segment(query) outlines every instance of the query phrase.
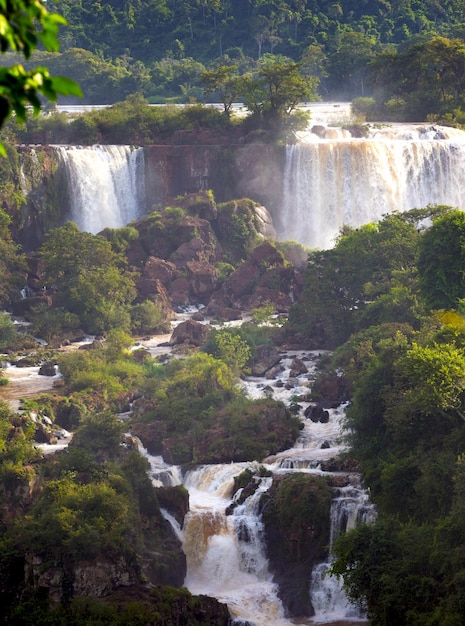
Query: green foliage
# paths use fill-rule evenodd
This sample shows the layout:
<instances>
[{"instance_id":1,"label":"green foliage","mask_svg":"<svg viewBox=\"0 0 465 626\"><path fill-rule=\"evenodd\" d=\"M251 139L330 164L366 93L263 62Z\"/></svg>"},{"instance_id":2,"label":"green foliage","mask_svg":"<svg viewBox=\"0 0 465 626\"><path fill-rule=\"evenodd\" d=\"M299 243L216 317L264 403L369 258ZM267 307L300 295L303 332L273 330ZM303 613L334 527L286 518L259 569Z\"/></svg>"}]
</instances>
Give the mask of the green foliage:
<instances>
[{"instance_id":1,"label":"green foliage","mask_svg":"<svg viewBox=\"0 0 465 626\"><path fill-rule=\"evenodd\" d=\"M124 258L112 250L110 242L102 237L79 231L74 223L69 222L64 226L49 232L39 252L46 263L45 279L48 285L55 285L61 292L63 306L78 317L84 329L90 332L102 332L116 327L129 330L130 326L129 306L136 295L132 274L126 270Z\"/></svg>"},{"instance_id":2,"label":"green foliage","mask_svg":"<svg viewBox=\"0 0 465 626\"><path fill-rule=\"evenodd\" d=\"M9 347L12 346L16 339L17 333L16 329L9 315L2 313L0 316L0 350L3 351Z\"/></svg>"},{"instance_id":3,"label":"green foliage","mask_svg":"<svg viewBox=\"0 0 465 626\"><path fill-rule=\"evenodd\" d=\"M266 121L273 123L278 119L290 114L296 107L299 102L317 99L316 90L318 80L301 74L297 63L287 60L280 61L266 58L256 74L243 77L241 89L246 107L253 113L262 116Z\"/></svg>"},{"instance_id":4,"label":"green foliage","mask_svg":"<svg viewBox=\"0 0 465 626\"><path fill-rule=\"evenodd\" d=\"M131 338L122 330L114 329L109 332L107 339L101 347L91 350L72 352L62 355L58 359L58 366L69 391L86 391L95 397L99 396L102 403L114 402L121 396L132 393L144 381L144 367L135 362L131 355L126 349L132 342Z\"/></svg>"},{"instance_id":5,"label":"green foliage","mask_svg":"<svg viewBox=\"0 0 465 626\"><path fill-rule=\"evenodd\" d=\"M209 345L212 345L211 350L212 355L226 363L236 375L246 374L249 370L247 366L251 356L251 351L248 344L239 334L232 332L228 329L222 329L217 331L213 330L211 334Z\"/></svg>"},{"instance_id":6,"label":"green foliage","mask_svg":"<svg viewBox=\"0 0 465 626\"><path fill-rule=\"evenodd\" d=\"M0 284L0 304L4 306L8 305L14 298L20 289L24 284L24 278L26 271L26 265L24 256L20 251L19 246L13 241L8 227L11 220L7 214L2 210L0 210L0 274L2 277Z\"/></svg>"},{"instance_id":7,"label":"green foliage","mask_svg":"<svg viewBox=\"0 0 465 626\"><path fill-rule=\"evenodd\" d=\"M437 34L418 40L412 39L412 43L405 49L396 50L392 48L381 51L370 64L370 80L375 94L378 119L407 120L435 118L440 119L442 114L463 108L465 101L465 45L462 38L448 38Z\"/></svg>"},{"instance_id":8,"label":"green foliage","mask_svg":"<svg viewBox=\"0 0 465 626\"><path fill-rule=\"evenodd\" d=\"M460 302L460 241L462 215L445 207L435 207L433 225L412 237L410 227L426 216L422 211L395 217L386 231L382 221L379 226L386 238L375 238L378 254L385 259L379 266L369 252L374 229L366 229L361 240L345 232L336 245L334 255L320 253L320 278L342 250L350 256L337 257L358 273L364 297L373 300L359 303L353 320L356 333L337 349L331 363L332 371L344 376L350 386L352 400L346 411L352 454L358 461L378 512L378 522L370 526L361 526L341 537L337 543L333 572L342 576L350 597L367 608L369 617L374 624L407 626L459 624L463 620L465 605L461 588L464 568L463 551L456 549L465 535L463 511L463 456L465 448L464 320L460 311L449 310L427 317L423 296L431 306L434 299L449 298L448 307ZM365 249L359 253L352 247L357 240ZM397 256L394 265L388 258L388 250ZM404 254L403 267L395 265ZM341 264L339 273L344 276L345 268ZM449 277L444 280L444 272L450 271Z\"/></svg>"},{"instance_id":9,"label":"green foliage","mask_svg":"<svg viewBox=\"0 0 465 626\"><path fill-rule=\"evenodd\" d=\"M465 297L465 282L464 265L465 243L465 215L462 211L457 210L447 213L435 220L431 228L427 230L421 238L420 253L418 264L418 269L420 277L420 286L427 304L430 308L439 309L445 309L456 308L460 300Z\"/></svg>"},{"instance_id":10,"label":"green foliage","mask_svg":"<svg viewBox=\"0 0 465 626\"><path fill-rule=\"evenodd\" d=\"M85 416L81 421L79 427L73 438L73 444L81 448L94 453L104 453L115 457L118 453L124 428L124 424L118 421L116 415L109 413L98 413Z\"/></svg>"},{"instance_id":11,"label":"green foliage","mask_svg":"<svg viewBox=\"0 0 465 626\"><path fill-rule=\"evenodd\" d=\"M415 293L410 290L411 276L416 264L420 235L406 213L386 216L379 224L368 224L356 229L345 227L332 250L310 252L305 276L303 300L290 310L289 321L291 328L306 335L311 344L317 347L333 348L347 340L351 334L365 325L365 319L377 318L378 322L397 321L399 312L406 315L408 322L415 322L422 311L415 298Z\"/></svg>"},{"instance_id":12,"label":"green foliage","mask_svg":"<svg viewBox=\"0 0 465 626\"><path fill-rule=\"evenodd\" d=\"M50 343L56 340L62 341L66 337L73 337L79 328L80 322L78 315L59 309L51 309L44 303L33 308L27 315L28 321L32 322L32 331L34 335Z\"/></svg>"},{"instance_id":13,"label":"green foliage","mask_svg":"<svg viewBox=\"0 0 465 626\"><path fill-rule=\"evenodd\" d=\"M59 14L49 12L44 4L37 0L12 0L7 4L3 2L0 12L0 49L2 53L11 50L19 53L27 60L40 43L46 50L56 52L59 48L57 36L59 27L66 24L66 20ZM60 76L52 77L46 68L39 67L26 71L20 63L9 67L0 67L0 127L13 112L20 123L25 120L28 105L32 107L36 116L42 107L39 95L56 102L58 94L81 96L81 91L77 84L67 78ZM5 147L0 143L0 153L6 157Z\"/></svg>"},{"instance_id":14,"label":"green foliage","mask_svg":"<svg viewBox=\"0 0 465 626\"><path fill-rule=\"evenodd\" d=\"M153 396L157 414L170 420L177 419L171 426L174 430L183 430L184 419L190 421L195 419L211 407L218 407L234 393L235 385L234 375L226 364L204 353L199 352L182 361L171 361L164 369L163 380L160 381L156 371L154 379L148 379L147 386Z\"/></svg>"},{"instance_id":15,"label":"green foliage","mask_svg":"<svg viewBox=\"0 0 465 626\"><path fill-rule=\"evenodd\" d=\"M215 424L216 436L204 435L209 444L206 453L199 455L199 462L225 462L226 460L243 461L261 460L291 446L295 442L302 425L299 419L291 415L282 404L272 399L262 399L254 401L238 395L225 405L215 416Z\"/></svg>"},{"instance_id":16,"label":"green foliage","mask_svg":"<svg viewBox=\"0 0 465 626\"><path fill-rule=\"evenodd\" d=\"M123 496L107 484L103 483L78 485L68 478L48 482L41 497L32 509L21 530L21 539L23 546L29 548L52 564L67 554L74 559L94 558L100 554L113 555L119 551L124 536L128 533L129 515L128 504Z\"/></svg>"},{"instance_id":17,"label":"green foliage","mask_svg":"<svg viewBox=\"0 0 465 626\"><path fill-rule=\"evenodd\" d=\"M238 98L240 91L240 80L237 71L238 69L236 65L223 65L211 70L205 71L201 77L201 84L203 85L205 93L209 94L213 93L219 97L223 105L225 114L229 117L232 105Z\"/></svg>"},{"instance_id":18,"label":"green foliage","mask_svg":"<svg viewBox=\"0 0 465 626\"><path fill-rule=\"evenodd\" d=\"M246 258L247 254L253 247L257 240L258 228L258 223L254 208L255 205L253 201L248 199L242 199L219 204L218 206L217 235L220 242L225 251L226 258L234 264Z\"/></svg>"}]
</instances>

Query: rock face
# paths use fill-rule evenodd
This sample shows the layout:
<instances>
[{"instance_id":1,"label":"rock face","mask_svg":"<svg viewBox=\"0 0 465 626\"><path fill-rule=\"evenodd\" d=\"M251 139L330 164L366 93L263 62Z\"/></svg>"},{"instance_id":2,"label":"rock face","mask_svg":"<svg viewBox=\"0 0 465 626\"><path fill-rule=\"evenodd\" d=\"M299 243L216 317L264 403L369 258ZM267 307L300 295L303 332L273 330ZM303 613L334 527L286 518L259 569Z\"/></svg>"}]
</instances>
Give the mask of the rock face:
<instances>
[{"instance_id":1,"label":"rock face","mask_svg":"<svg viewBox=\"0 0 465 626\"><path fill-rule=\"evenodd\" d=\"M270 242L266 241L252 250L245 261L227 278L220 289L213 294L207 310L213 315L218 308L249 310L270 304L279 312L287 312L295 299L301 292L302 283L299 272L294 267L287 264L279 251Z\"/></svg>"},{"instance_id":2,"label":"rock face","mask_svg":"<svg viewBox=\"0 0 465 626\"><path fill-rule=\"evenodd\" d=\"M331 488L324 479L303 474L294 474L281 478L274 478L272 487L268 493L264 495L261 502L267 552L275 582L279 584L279 594L285 608L292 618L303 615L312 616L314 612L309 595L309 583L314 564L326 558L329 538L329 526L331 499L332 495Z\"/></svg>"}]
</instances>

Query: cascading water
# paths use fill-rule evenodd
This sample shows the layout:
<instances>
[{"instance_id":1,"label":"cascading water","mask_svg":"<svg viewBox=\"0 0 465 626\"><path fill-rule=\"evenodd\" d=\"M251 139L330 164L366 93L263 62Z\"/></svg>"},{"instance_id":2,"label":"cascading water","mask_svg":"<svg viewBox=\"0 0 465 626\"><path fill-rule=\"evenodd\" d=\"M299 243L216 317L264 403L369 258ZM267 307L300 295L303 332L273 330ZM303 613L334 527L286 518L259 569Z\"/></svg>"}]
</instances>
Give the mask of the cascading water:
<instances>
[{"instance_id":1,"label":"cascading water","mask_svg":"<svg viewBox=\"0 0 465 626\"><path fill-rule=\"evenodd\" d=\"M333 576L327 574L332 562L328 561L315 566L312 573L310 592L315 613L314 622L327 622L330 618L334 620L343 620L349 618L356 620L363 618L363 614L358 607L350 605L342 588L342 581ZM374 521L376 517L376 511L366 491L362 489L357 479L354 475L355 484L340 488L337 495L333 500L331 507L330 556L334 542L341 533L354 528L361 523L369 523Z\"/></svg>"},{"instance_id":2,"label":"cascading water","mask_svg":"<svg viewBox=\"0 0 465 626\"><path fill-rule=\"evenodd\" d=\"M71 218L81 230L95 234L107 227L118 228L126 225L145 212L144 161L144 149L127 146L102 146L89 147L61 146L57 148L67 173Z\"/></svg>"},{"instance_id":3,"label":"cascading water","mask_svg":"<svg viewBox=\"0 0 465 626\"><path fill-rule=\"evenodd\" d=\"M310 621L294 620L286 617L266 556L264 541L264 530L259 509L260 497L270 488L272 477L259 477L259 462L199 466L182 476L178 469L167 465L161 457L152 457L142 450L150 463L150 474L156 486L182 484L189 490L189 509L182 528L166 513L167 518L182 541L187 563L186 587L193 593L210 595L227 604L235 624L252 624L256 626L290 626L297 623L329 622L336 618L342 622L352 623L364 618L357 608L350 605L337 580L325 575L331 563L322 563L316 566L311 581L309 573L309 593L317 615ZM316 423L302 416L303 428L294 447L264 460L261 465L271 476L300 472L322 475L321 462L337 456L345 447L342 441L344 410L342 406L328 410L329 418L327 423ZM362 521L369 522L374 516L373 508L356 475L352 475L349 486L337 488L331 511L331 542L343 531ZM279 375L282 381L289 382L291 361L297 356L304 358L309 372L293 379L293 385L273 385L273 397L289 404L292 395L305 395L308 391L308 383L313 374L319 353L300 354L292 352L282 358L283 371ZM254 493L239 504L240 490L232 498L234 479L246 469L253 470L258 486ZM244 383L244 391L251 397L262 397L270 393L270 380L249 377ZM310 405L306 402L302 402L302 412Z\"/></svg>"},{"instance_id":4,"label":"cascading water","mask_svg":"<svg viewBox=\"0 0 465 626\"><path fill-rule=\"evenodd\" d=\"M322 139L311 133L305 134L301 143L287 147L282 208L276 225L280 239L296 240L310 247L329 248L343 225L357 226L380 219L383 215L434 204L444 204L465 209L465 192L462 182L465 176L465 133L451 129L432 127L399 127L395 128L373 129L367 139L348 139L345 133L336 129L325 135L337 137Z\"/></svg>"}]
</instances>

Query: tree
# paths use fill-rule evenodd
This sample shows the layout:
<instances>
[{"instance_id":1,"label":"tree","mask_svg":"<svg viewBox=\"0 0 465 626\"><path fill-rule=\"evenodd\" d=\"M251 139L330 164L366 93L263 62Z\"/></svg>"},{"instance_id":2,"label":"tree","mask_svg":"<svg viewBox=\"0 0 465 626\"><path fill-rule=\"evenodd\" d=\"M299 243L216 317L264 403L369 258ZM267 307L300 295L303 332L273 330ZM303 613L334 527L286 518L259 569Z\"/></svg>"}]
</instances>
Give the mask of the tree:
<instances>
[{"instance_id":1,"label":"tree","mask_svg":"<svg viewBox=\"0 0 465 626\"><path fill-rule=\"evenodd\" d=\"M18 247L13 241L9 230L10 218L5 212L0 209L0 273L1 277L0 286L0 305L4 306L10 303L13 299L19 295L19 290L24 286L27 270L24 256L19 251Z\"/></svg>"},{"instance_id":2,"label":"tree","mask_svg":"<svg viewBox=\"0 0 465 626\"><path fill-rule=\"evenodd\" d=\"M10 0L0 5L0 48L3 53L9 49L20 54L28 60L40 42L47 51L56 52L59 46L57 37L59 26L66 24L66 20L58 14L49 12L40 0ZM20 63L8 68L0 66L0 128L13 111L20 122L24 121L26 117L27 105L31 105L35 114L39 113L41 107L40 94L50 100L57 101L58 94L82 96L81 91L77 84L69 79L60 76L52 77L46 68L39 67L26 71ZM5 156L5 149L0 144L0 151Z\"/></svg>"},{"instance_id":3,"label":"tree","mask_svg":"<svg viewBox=\"0 0 465 626\"><path fill-rule=\"evenodd\" d=\"M465 213L456 209L437 219L421 238L418 268L420 279L420 287L427 304L431 309L446 309L457 308L459 301L465 297Z\"/></svg>"},{"instance_id":4,"label":"tree","mask_svg":"<svg viewBox=\"0 0 465 626\"><path fill-rule=\"evenodd\" d=\"M48 286L55 286L60 290L62 303L69 311L76 314L89 332L100 332L119 326L126 330L130 327L129 306L136 294L132 274L126 270L126 259L112 250L111 243L103 237L80 231L74 223L70 222L62 227L55 229L48 234L41 248L40 253L46 264L45 277Z\"/></svg>"},{"instance_id":5,"label":"tree","mask_svg":"<svg viewBox=\"0 0 465 626\"><path fill-rule=\"evenodd\" d=\"M237 71L237 65L223 65L218 68L206 71L201 78L201 82L204 88L205 94L215 93L219 96L224 107L225 114L229 117L232 105L238 97L240 90L240 80Z\"/></svg>"},{"instance_id":6,"label":"tree","mask_svg":"<svg viewBox=\"0 0 465 626\"><path fill-rule=\"evenodd\" d=\"M270 122L276 122L290 115L301 101L318 100L316 92L318 79L308 76L303 76L300 71L300 64L287 60L283 61L272 58L266 60L256 74L245 75L242 84L242 93L246 107L254 114L258 114Z\"/></svg>"}]
</instances>

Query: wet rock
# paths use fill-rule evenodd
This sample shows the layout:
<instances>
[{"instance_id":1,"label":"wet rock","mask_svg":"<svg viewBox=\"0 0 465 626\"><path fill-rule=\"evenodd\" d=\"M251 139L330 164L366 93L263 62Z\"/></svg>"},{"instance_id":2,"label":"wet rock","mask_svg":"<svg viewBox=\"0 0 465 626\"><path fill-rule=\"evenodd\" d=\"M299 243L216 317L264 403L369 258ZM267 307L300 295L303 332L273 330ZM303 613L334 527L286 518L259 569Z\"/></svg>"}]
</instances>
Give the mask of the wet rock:
<instances>
[{"instance_id":1,"label":"wet rock","mask_svg":"<svg viewBox=\"0 0 465 626\"><path fill-rule=\"evenodd\" d=\"M255 207L255 213L257 218L258 224L258 230L261 235L266 238L271 239L277 239L277 234L273 224L273 221L271 215L267 209L263 205L259 205Z\"/></svg>"},{"instance_id":2,"label":"wet rock","mask_svg":"<svg viewBox=\"0 0 465 626\"><path fill-rule=\"evenodd\" d=\"M296 377L303 374L308 373L308 370L302 359L296 358L294 358L291 363L290 370L290 377Z\"/></svg>"},{"instance_id":3,"label":"wet rock","mask_svg":"<svg viewBox=\"0 0 465 626\"><path fill-rule=\"evenodd\" d=\"M189 492L182 486L166 486L166 487L157 487L157 497L160 507L167 510L177 520L181 527L185 516L189 510Z\"/></svg>"},{"instance_id":4,"label":"wet rock","mask_svg":"<svg viewBox=\"0 0 465 626\"><path fill-rule=\"evenodd\" d=\"M279 595L289 616L312 616L314 612L309 593L309 583L314 564L326 558L329 538L329 525L332 490L324 479L303 474L294 474L283 477L274 478L272 487L262 500L262 517L265 529L265 537L267 552L274 581L279 585Z\"/></svg>"},{"instance_id":5,"label":"wet rock","mask_svg":"<svg viewBox=\"0 0 465 626\"><path fill-rule=\"evenodd\" d=\"M199 321L200 322L205 321L205 316L199 311L192 314L191 319L195 321Z\"/></svg>"},{"instance_id":6,"label":"wet rock","mask_svg":"<svg viewBox=\"0 0 465 626\"><path fill-rule=\"evenodd\" d=\"M275 346L262 345L257 347L255 353L254 360L252 364L252 376L264 376L266 372L279 363L281 359L281 355Z\"/></svg>"},{"instance_id":7,"label":"wet rock","mask_svg":"<svg viewBox=\"0 0 465 626\"><path fill-rule=\"evenodd\" d=\"M56 367L54 363L48 362L41 365L38 372L39 375L52 377L56 375Z\"/></svg>"},{"instance_id":8,"label":"wet rock","mask_svg":"<svg viewBox=\"0 0 465 626\"><path fill-rule=\"evenodd\" d=\"M323 408L320 404L318 404L313 406L311 405L306 409L304 413L305 417L310 419L313 423L327 423L329 420L329 415L328 411Z\"/></svg>"},{"instance_id":9,"label":"wet rock","mask_svg":"<svg viewBox=\"0 0 465 626\"><path fill-rule=\"evenodd\" d=\"M315 125L311 127L311 132L321 138L324 139L326 135L326 127L322 125Z\"/></svg>"}]
</instances>

